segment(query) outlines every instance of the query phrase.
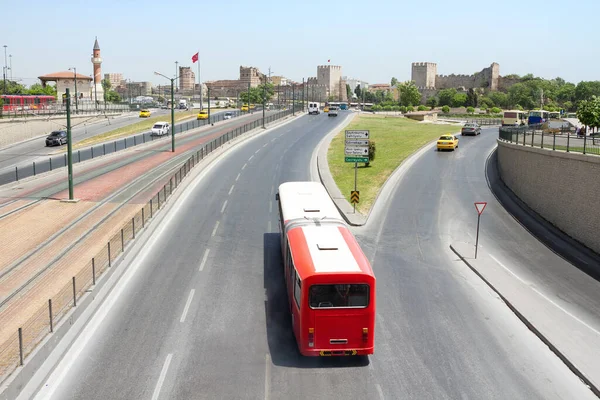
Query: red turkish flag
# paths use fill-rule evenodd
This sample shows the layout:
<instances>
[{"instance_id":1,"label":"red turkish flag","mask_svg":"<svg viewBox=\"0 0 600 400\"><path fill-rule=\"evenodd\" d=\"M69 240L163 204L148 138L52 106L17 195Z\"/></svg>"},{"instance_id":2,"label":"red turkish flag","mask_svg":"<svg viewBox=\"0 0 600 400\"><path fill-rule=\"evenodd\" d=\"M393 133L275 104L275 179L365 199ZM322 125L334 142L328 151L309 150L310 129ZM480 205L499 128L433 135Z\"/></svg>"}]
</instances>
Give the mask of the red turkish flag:
<instances>
[{"instance_id":1,"label":"red turkish flag","mask_svg":"<svg viewBox=\"0 0 600 400\"><path fill-rule=\"evenodd\" d=\"M199 57L199 53L196 53L196 54L192 56L192 61L193 63L197 62Z\"/></svg>"},{"instance_id":2,"label":"red turkish flag","mask_svg":"<svg viewBox=\"0 0 600 400\"><path fill-rule=\"evenodd\" d=\"M330 62L330 59L328 59L328 62Z\"/></svg>"}]
</instances>

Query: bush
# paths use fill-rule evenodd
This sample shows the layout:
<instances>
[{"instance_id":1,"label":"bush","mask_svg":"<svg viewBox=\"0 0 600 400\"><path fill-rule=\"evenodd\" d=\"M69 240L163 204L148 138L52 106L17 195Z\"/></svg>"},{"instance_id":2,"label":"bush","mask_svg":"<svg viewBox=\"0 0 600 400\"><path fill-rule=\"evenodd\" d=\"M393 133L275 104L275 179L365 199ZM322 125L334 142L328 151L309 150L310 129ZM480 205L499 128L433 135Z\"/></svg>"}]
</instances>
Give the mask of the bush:
<instances>
[{"instance_id":1,"label":"bush","mask_svg":"<svg viewBox=\"0 0 600 400\"><path fill-rule=\"evenodd\" d=\"M472 106L468 107L467 108L466 110L468 114L473 114L475 110L474 107L470 107Z\"/></svg>"},{"instance_id":2,"label":"bush","mask_svg":"<svg viewBox=\"0 0 600 400\"><path fill-rule=\"evenodd\" d=\"M414 111L414 107L412 106L407 106L406 108L407 112L412 112Z\"/></svg>"},{"instance_id":3,"label":"bush","mask_svg":"<svg viewBox=\"0 0 600 400\"><path fill-rule=\"evenodd\" d=\"M423 105L419 105L417 109L419 111L426 111L427 109L427 107Z\"/></svg>"},{"instance_id":4,"label":"bush","mask_svg":"<svg viewBox=\"0 0 600 400\"><path fill-rule=\"evenodd\" d=\"M396 106L392 106L392 111L398 111L400 110L400 106L394 105Z\"/></svg>"},{"instance_id":5,"label":"bush","mask_svg":"<svg viewBox=\"0 0 600 400\"><path fill-rule=\"evenodd\" d=\"M373 105L371 108L371 110L377 112L377 111L381 111L382 109L383 108L379 105Z\"/></svg>"},{"instance_id":6,"label":"bush","mask_svg":"<svg viewBox=\"0 0 600 400\"><path fill-rule=\"evenodd\" d=\"M445 113L449 113L450 111L450 107L446 105L442 107L442 112Z\"/></svg>"},{"instance_id":7,"label":"bush","mask_svg":"<svg viewBox=\"0 0 600 400\"><path fill-rule=\"evenodd\" d=\"M374 141L370 141L369 144L369 160L366 164L365 162L365 166L370 166L370 162L374 161L376 152L376 145Z\"/></svg>"},{"instance_id":8,"label":"bush","mask_svg":"<svg viewBox=\"0 0 600 400\"><path fill-rule=\"evenodd\" d=\"M491 110L491 111L493 114L497 114L501 112L501 109L497 107L493 107Z\"/></svg>"},{"instance_id":9,"label":"bush","mask_svg":"<svg viewBox=\"0 0 600 400\"><path fill-rule=\"evenodd\" d=\"M392 106L388 105L387 105L383 107L383 110L386 111L392 111Z\"/></svg>"},{"instance_id":10,"label":"bush","mask_svg":"<svg viewBox=\"0 0 600 400\"><path fill-rule=\"evenodd\" d=\"M399 106L400 112L405 113L407 112L407 107L405 106L401 106L400 108Z\"/></svg>"},{"instance_id":11,"label":"bush","mask_svg":"<svg viewBox=\"0 0 600 400\"><path fill-rule=\"evenodd\" d=\"M433 97L432 97L428 99L427 98L426 104L429 108L430 106L432 110L437 106L438 102L437 103L437 98Z\"/></svg>"}]
</instances>

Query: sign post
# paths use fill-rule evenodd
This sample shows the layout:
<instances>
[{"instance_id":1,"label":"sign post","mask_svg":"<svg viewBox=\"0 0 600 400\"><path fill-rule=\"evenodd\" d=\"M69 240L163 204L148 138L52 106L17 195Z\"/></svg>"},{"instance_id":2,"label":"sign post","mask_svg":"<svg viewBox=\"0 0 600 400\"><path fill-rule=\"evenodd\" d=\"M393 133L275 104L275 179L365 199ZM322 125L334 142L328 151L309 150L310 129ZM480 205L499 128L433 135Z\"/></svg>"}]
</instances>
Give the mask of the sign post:
<instances>
[{"instance_id":1,"label":"sign post","mask_svg":"<svg viewBox=\"0 0 600 400\"><path fill-rule=\"evenodd\" d=\"M369 160L369 130L345 130L345 162L353 162L355 170L354 190L351 193L351 202L353 203L354 213L356 212L356 205L359 201L359 193L357 189L357 167L359 162L367 163Z\"/></svg>"},{"instance_id":2,"label":"sign post","mask_svg":"<svg viewBox=\"0 0 600 400\"><path fill-rule=\"evenodd\" d=\"M476 238L475 253L475 259L477 258L478 244L479 233L480 219L481 215L483 212L487 204L487 202L474 202L475 206L478 213L477 226Z\"/></svg>"}]
</instances>

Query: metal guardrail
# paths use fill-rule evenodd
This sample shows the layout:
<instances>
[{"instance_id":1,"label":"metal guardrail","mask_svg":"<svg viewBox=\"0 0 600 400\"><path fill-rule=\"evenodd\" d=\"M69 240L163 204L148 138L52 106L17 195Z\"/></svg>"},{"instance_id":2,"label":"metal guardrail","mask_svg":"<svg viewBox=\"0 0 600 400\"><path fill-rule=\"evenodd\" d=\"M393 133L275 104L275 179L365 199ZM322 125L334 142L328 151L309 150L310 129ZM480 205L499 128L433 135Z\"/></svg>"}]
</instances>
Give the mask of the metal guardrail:
<instances>
[{"instance_id":1,"label":"metal guardrail","mask_svg":"<svg viewBox=\"0 0 600 400\"><path fill-rule=\"evenodd\" d=\"M71 309L77 306L77 301L90 287L95 286L96 282L107 269L112 267L117 259L127 247L152 220L184 178L188 175L192 168L219 147L245 133L262 126L262 118L229 131L206 144L188 158L162 188L126 223L112 237L100 251L90 260L83 267L77 275L72 277L58 293L40 306L22 326L0 345L0 384L20 365L23 365L26 358L47 335L53 333L55 327ZM292 110L286 110L265 118L265 125L292 114Z\"/></svg>"},{"instance_id":2,"label":"metal guardrail","mask_svg":"<svg viewBox=\"0 0 600 400\"><path fill-rule=\"evenodd\" d=\"M139 134L112 141L99 144L73 152L73 164L77 163L120 151L161 138L153 137L149 131ZM39 161L23 166L15 166L14 170L5 172L0 174L0 185L3 185L14 182L59 168L66 167L67 163L67 153L50 157L46 160ZM175 134L183 132L209 124L224 120L224 114L220 113L215 116L211 115L210 123L208 120L194 120L180 123L175 125ZM242 114L238 111L232 111L233 117L237 117Z\"/></svg>"},{"instance_id":3,"label":"metal guardrail","mask_svg":"<svg viewBox=\"0 0 600 400\"><path fill-rule=\"evenodd\" d=\"M559 128L548 128L542 125L532 125L534 126L512 127L499 127L499 139L512 143L528 146L553 150L586 154L600 155L600 137L588 135L576 135L572 129L563 127Z\"/></svg>"}]
</instances>

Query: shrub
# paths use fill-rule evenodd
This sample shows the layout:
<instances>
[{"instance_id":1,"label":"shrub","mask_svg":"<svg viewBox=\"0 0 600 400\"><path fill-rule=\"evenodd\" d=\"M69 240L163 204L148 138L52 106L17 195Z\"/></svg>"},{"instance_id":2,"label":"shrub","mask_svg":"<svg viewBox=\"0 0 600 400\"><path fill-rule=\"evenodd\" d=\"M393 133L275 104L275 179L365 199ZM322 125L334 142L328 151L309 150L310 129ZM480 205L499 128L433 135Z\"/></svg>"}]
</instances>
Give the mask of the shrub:
<instances>
[{"instance_id":1,"label":"shrub","mask_svg":"<svg viewBox=\"0 0 600 400\"><path fill-rule=\"evenodd\" d=\"M394 105L396 106L392 106L392 111L398 111L400 110L400 106Z\"/></svg>"},{"instance_id":2,"label":"shrub","mask_svg":"<svg viewBox=\"0 0 600 400\"><path fill-rule=\"evenodd\" d=\"M387 105L383 107L383 110L386 111L392 111L392 106L388 105Z\"/></svg>"},{"instance_id":3,"label":"shrub","mask_svg":"<svg viewBox=\"0 0 600 400\"><path fill-rule=\"evenodd\" d=\"M427 107L423 105L419 105L417 109L419 111L426 111L427 109Z\"/></svg>"},{"instance_id":4,"label":"shrub","mask_svg":"<svg viewBox=\"0 0 600 400\"><path fill-rule=\"evenodd\" d=\"M408 112L412 112L414 111L414 107L411 105L412 106L408 106L406 107L407 111Z\"/></svg>"},{"instance_id":5,"label":"shrub","mask_svg":"<svg viewBox=\"0 0 600 400\"><path fill-rule=\"evenodd\" d=\"M376 152L376 145L374 141L370 141L369 144L369 160L366 164L365 162L365 166L370 166L370 162L374 161Z\"/></svg>"},{"instance_id":6,"label":"shrub","mask_svg":"<svg viewBox=\"0 0 600 400\"><path fill-rule=\"evenodd\" d=\"M426 105L430 107L431 107L432 110L437 106L438 102L437 103L437 98L433 97L432 97L428 99L427 98Z\"/></svg>"},{"instance_id":7,"label":"shrub","mask_svg":"<svg viewBox=\"0 0 600 400\"><path fill-rule=\"evenodd\" d=\"M442 107L442 112L445 113L449 113L450 111L450 107L446 105Z\"/></svg>"},{"instance_id":8,"label":"shrub","mask_svg":"<svg viewBox=\"0 0 600 400\"><path fill-rule=\"evenodd\" d=\"M378 112L376 111L381 111L382 109L383 108L379 105L373 105L371 109L373 111Z\"/></svg>"},{"instance_id":9,"label":"shrub","mask_svg":"<svg viewBox=\"0 0 600 400\"><path fill-rule=\"evenodd\" d=\"M470 107L472 106L468 107L467 107L466 111L468 112L466 113L473 114L475 110L474 107Z\"/></svg>"},{"instance_id":10,"label":"shrub","mask_svg":"<svg viewBox=\"0 0 600 400\"><path fill-rule=\"evenodd\" d=\"M400 109L400 112L405 113L407 112L407 108L406 106L402 106L398 109Z\"/></svg>"},{"instance_id":11,"label":"shrub","mask_svg":"<svg viewBox=\"0 0 600 400\"><path fill-rule=\"evenodd\" d=\"M493 107L491 110L492 113L497 114L501 112L501 109L497 107Z\"/></svg>"}]
</instances>

